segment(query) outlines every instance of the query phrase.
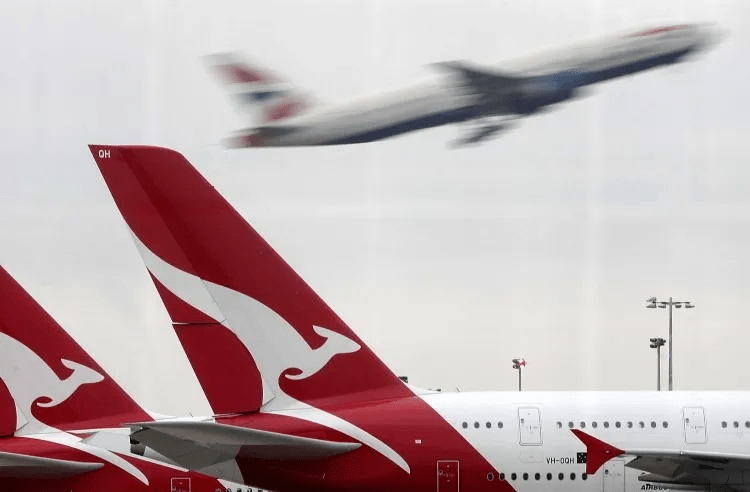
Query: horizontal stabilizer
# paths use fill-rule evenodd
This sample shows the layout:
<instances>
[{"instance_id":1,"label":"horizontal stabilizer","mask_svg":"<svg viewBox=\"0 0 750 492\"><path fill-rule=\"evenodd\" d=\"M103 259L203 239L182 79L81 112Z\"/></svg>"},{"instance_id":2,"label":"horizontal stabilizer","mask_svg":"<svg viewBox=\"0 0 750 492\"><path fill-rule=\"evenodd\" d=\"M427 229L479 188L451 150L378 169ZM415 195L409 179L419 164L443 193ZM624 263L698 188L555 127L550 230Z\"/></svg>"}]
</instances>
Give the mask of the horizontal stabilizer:
<instances>
[{"instance_id":1,"label":"horizontal stabilizer","mask_svg":"<svg viewBox=\"0 0 750 492\"><path fill-rule=\"evenodd\" d=\"M241 449L243 456L264 459L291 460L324 458L349 452L361 447L360 443L329 441L227 425L206 421L160 421L130 424L126 426L133 429L132 438L173 460L182 466L192 468L201 468L235 457Z\"/></svg>"},{"instance_id":2,"label":"horizontal stabilizer","mask_svg":"<svg viewBox=\"0 0 750 492\"><path fill-rule=\"evenodd\" d=\"M103 463L80 462L55 459L5 452L0 452L0 477L5 478L36 479L56 479L69 477L86 473L96 470L102 467Z\"/></svg>"}]
</instances>

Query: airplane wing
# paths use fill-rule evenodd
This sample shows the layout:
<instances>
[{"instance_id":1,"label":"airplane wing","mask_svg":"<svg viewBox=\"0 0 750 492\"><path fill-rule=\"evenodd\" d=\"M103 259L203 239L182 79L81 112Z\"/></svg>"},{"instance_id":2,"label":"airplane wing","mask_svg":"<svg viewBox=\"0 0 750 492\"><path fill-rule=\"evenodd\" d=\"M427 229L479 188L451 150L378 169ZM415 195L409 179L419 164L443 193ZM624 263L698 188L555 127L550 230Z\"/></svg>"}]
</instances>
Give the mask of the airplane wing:
<instances>
[{"instance_id":1,"label":"airplane wing","mask_svg":"<svg viewBox=\"0 0 750 492\"><path fill-rule=\"evenodd\" d=\"M199 469L233 458L242 450L243 456L265 459L293 460L323 458L346 453L361 447L361 443L329 441L222 424L209 421L180 421L174 420L126 424L132 429L131 438L149 447L186 468Z\"/></svg>"},{"instance_id":2,"label":"airplane wing","mask_svg":"<svg viewBox=\"0 0 750 492\"><path fill-rule=\"evenodd\" d=\"M289 125L280 125L278 126L262 126L243 130L236 132L225 141L230 148L259 147L265 146L275 139L281 137L294 133L303 129L305 127Z\"/></svg>"},{"instance_id":3,"label":"airplane wing","mask_svg":"<svg viewBox=\"0 0 750 492\"><path fill-rule=\"evenodd\" d=\"M96 470L102 467L103 463L80 462L40 457L0 451L0 478L43 479L56 479L69 477L86 473Z\"/></svg>"},{"instance_id":4,"label":"airplane wing","mask_svg":"<svg viewBox=\"0 0 750 492\"><path fill-rule=\"evenodd\" d=\"M474 68L464 61L449 61L434 64L435 68L445 69L460 76L464 86L469 92L478 96L477 104L495 104L502 103L519 92L526 81L527 77Z\"/></svg>"},{"instance_id":5,"label":"airplane wing","mask_svg":"<svg viewBox=\"0 0 750 492\"><path fill-rule=\"evenodd\" d=\"M586 473L593 474L605 463L614 457L621 456L632 459L626 463L627 467L646 472L638 477L640 481L659 483L667 485L686 486L702 486L709 487L722 486L732 490L733 486L742 487L745 478L750 471L750 454L696 452L688 450L663 450L643 449L623 450L610 445L582 431L575 429L571 431L587 446Z\"/></svg>"}]
</instances>

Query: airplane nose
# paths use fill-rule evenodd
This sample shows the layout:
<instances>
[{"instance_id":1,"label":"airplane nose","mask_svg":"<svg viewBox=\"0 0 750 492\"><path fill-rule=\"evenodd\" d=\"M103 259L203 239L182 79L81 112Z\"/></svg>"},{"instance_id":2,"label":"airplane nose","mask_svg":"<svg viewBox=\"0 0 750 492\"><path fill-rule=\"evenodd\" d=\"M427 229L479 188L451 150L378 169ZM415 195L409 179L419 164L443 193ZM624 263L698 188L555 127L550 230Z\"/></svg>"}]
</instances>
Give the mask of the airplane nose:
<instances>
[{"instance_id":1,"label":"airplane nose","mask_svg":"<svg viewBox=\"0 0 750 492\"><path fill-rule=\"evenodd\" d=\"M711 48L725 40L728 36L728 31L716 23L709 23L698 26L698 34L699 39L697 43L699 50L706 50Z\"/></svg>"}]
</instances>

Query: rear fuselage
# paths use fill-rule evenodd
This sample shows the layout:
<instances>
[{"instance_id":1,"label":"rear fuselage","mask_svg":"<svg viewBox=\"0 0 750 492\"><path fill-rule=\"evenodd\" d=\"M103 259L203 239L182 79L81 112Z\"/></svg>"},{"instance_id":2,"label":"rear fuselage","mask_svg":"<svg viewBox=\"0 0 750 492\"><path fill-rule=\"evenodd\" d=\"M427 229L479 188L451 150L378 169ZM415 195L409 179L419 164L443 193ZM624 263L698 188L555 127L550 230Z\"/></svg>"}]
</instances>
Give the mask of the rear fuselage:
<instances>
[{"instance_id":1,"label":"rear fuselage","mask_svg":"<svg viewBox=\"0 0 750 492\"><path fill-rule=\"evenodd\" d=\"M570 430L579 429L622 449L655 450L682 450L725 453L744 453L750 445L750 392L485 392L481 393L438 393L326 410L376 437L386 446L378 450L368 446L332 458L301 462L259 460L238 456L237 463L244 476L255 485L284 491L304 487L308 490L387 490L432 491L449 489L453 491L534 491L545 490L607 492L632 492L658 489L663 485L637 480L644 473L625 467L628 458L616 458L608 462L595 474L587 476L585 461L586 447ZM348 437L332 428L310 423L299 409L298 417L262 414L223 419L222 423L323 439L348 441ZM713 482L748 486L750 477L728 475L716 471ZM447 472L457 472L456 484L442 483ZM407 469L398 463L403 458Z\"/></svg>"}]
</instances>

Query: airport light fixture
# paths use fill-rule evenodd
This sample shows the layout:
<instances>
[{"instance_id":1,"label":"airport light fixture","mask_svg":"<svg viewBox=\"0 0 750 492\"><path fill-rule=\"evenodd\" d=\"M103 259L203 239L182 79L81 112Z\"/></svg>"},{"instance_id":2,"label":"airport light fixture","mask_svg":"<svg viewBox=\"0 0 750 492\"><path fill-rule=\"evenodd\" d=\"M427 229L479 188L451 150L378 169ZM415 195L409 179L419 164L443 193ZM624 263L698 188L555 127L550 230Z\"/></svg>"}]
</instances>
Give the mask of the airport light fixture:
<instances>
[{"instance_id":1,"label":"airport light fixture","mask_svg":"<svg viewBox=\"0 0 750 492\"><path fill-rule=\"evenodd\" d=\"M669 328L668 341L669 345L668 349L669 353L668 360L669 369L668 382L668 390L673 391L673 352L672 329L672 307L679 308L684 306L687 310L696 307L688 301L674 301L671 296L668 301L658 301L656 297L652 297L647 300L647 308L665 308L669 307Z\"/></svg>"},{"instance_id":2,"label":"airport light fixture","mask_svg":"<svg viewBox=\"0 0 750 492\"><path fill-rule=\"evenodd\" d=\"M513 364L512 368L518 370L518 390L521 391L522 385L522 367L526 367L526 361L522 358L516 358L512 360Z\"/></svg>"},{"instance_id":3,"label":"airport light fixture","mask_svg":"<svg viewBox=\"0 0 750 492\"><path fill-rule=\"evenodd\" d=\"M662 346L666 343L666 340L662 338L650 338L650 348L655 348L657 351L657 391L660 391L660 383L661 379L660 374L660 350Z\"/></svg>"}]
</instances>

